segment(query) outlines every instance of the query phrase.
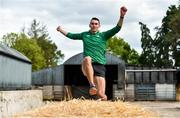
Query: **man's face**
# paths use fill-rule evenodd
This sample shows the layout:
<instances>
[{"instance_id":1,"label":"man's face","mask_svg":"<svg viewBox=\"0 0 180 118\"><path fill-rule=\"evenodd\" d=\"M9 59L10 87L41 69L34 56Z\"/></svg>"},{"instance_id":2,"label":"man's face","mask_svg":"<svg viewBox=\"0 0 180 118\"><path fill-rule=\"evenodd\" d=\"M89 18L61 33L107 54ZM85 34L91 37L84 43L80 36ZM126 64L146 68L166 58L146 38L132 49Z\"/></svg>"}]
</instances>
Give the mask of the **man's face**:
<instances>
[{"instance_id":1,"label":"man's face","mask_svg":"<svg viewBox=\"0 0 180 118\"><path fill-rule=\"evenodd\" d=\"M93 33L97 32L100 26L100 24L98 20L91 20L90 24L89 25L91 32L95 32Z\"/></svg>"}]
</instances>

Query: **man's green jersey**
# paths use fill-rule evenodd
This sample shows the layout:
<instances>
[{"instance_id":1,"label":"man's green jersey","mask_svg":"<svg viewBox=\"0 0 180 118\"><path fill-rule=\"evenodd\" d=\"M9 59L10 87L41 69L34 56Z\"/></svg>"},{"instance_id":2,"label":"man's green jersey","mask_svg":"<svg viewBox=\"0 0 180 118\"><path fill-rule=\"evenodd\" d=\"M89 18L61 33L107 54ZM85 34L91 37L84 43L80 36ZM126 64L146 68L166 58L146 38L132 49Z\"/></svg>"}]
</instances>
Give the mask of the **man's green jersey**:
<instances>
[{"instance_id":1,"label":"man's green jersey","mask_svg":"<svg viewBox=\"0 0 180 118\"><path fill-rule=\"evenodd\" d=\"M107 31L103 32L99 32L99 31L95 33L93 33L89 31L84 32L80 33L68 33L66 36L71 39L78 40L82 40L83 42L83 51L84 57L89 56L92 58L92 62L94 62L102 64L106 64L106 59L105 55L106 51L106 46L107 40L113 36L120 31L121 27L118 25L113 28Z\"/></svg>"}]
</instances>

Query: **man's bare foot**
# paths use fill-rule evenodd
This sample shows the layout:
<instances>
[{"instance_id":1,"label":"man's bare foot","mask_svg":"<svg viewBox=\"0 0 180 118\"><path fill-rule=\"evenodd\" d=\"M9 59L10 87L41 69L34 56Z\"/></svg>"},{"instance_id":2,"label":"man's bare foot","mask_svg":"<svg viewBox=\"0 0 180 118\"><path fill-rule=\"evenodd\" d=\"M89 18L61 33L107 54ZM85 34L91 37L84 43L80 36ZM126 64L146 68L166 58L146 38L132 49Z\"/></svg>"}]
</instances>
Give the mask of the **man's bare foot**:
<instances>
[{"instance_id":1,"label":"man's bare foot","mask_svg":"<svg viewBox=\"0 0 180 118\"><path fill-rule=\"evenodd\" d=\"M100 98L96 101L107 101L107 97L106 94L103 98Z\"/></svg>"},{"instance_id":2,"label":"man's bare foot","mask_svg":"<svg viewBox=\"0 0 180 118\"><path fill-rule=\"evenodd\" d=\"M107 96L106 95L102 98L101 99L102 101L106 101L107 100Z\"/></svg>"}]
</instances>

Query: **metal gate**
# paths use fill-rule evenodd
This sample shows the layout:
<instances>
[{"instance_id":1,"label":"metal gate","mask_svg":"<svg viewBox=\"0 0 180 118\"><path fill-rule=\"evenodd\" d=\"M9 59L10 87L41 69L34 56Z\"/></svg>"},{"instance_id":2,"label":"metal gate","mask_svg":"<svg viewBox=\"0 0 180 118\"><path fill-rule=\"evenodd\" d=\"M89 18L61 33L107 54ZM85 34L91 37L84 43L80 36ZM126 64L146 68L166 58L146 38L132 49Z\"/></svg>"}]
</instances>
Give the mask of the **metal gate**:
<instances>
[{"instance_id":1,"label":"metal gate","mask_svg":"<svg viewBox=\"0 0 180 118\"><path fill-rule=\"evenodd\" d=\"M135 84L135 100L155 100L156 99L155 96L156 96L155 93L155 84Z\"/></svg>"}]
</instances>

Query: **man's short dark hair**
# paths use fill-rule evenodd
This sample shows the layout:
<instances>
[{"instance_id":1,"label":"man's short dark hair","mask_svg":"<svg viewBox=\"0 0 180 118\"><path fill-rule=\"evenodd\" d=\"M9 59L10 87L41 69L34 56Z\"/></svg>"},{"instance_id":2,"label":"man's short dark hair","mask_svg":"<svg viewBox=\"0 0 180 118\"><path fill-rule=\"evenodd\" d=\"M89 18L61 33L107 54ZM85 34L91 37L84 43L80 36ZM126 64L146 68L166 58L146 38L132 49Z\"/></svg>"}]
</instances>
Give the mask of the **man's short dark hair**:
<instances>
[{"instance_id":1,"label":"man's short dark hair","mask_svg":"<svg viewBox=\"0 0 180 118\"><path fill-rule=\"evenodd\" d=\"M99 23L100 25L100 21L97 17L93 17L92 19L91 17L91 22L93 20L97 20Z\"/></svg>"}]
</instances>

